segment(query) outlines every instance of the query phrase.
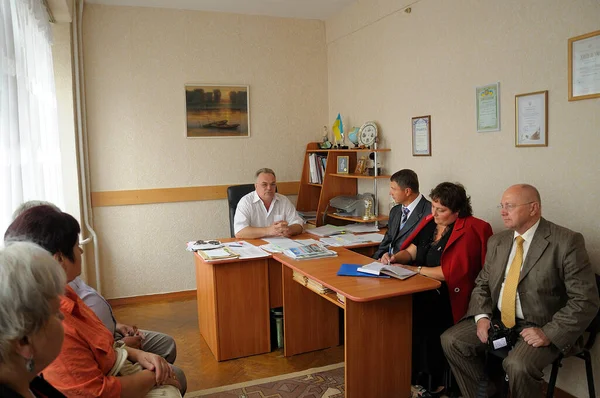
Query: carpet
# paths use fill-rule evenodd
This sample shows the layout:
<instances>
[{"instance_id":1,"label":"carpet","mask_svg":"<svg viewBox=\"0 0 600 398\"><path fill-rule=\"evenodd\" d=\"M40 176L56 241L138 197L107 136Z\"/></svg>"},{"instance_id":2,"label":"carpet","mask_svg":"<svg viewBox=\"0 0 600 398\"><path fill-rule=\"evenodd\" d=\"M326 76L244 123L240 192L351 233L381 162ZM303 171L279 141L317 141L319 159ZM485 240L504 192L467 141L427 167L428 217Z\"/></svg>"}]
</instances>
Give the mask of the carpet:
<instances>
[{"instance_id":1,"label":"carpet","mask_svg":"<svg viewBox=\"0 0 600 398\"><path fill-rule=\"evenodd\" d=\"M204 397L209 398L256 398L260 397L279 398L344 398L344 363L340 363L323 367L310 369L303 371L231 385L193 392L185 394L186 398Z\"/></svg>"}]
</instances>

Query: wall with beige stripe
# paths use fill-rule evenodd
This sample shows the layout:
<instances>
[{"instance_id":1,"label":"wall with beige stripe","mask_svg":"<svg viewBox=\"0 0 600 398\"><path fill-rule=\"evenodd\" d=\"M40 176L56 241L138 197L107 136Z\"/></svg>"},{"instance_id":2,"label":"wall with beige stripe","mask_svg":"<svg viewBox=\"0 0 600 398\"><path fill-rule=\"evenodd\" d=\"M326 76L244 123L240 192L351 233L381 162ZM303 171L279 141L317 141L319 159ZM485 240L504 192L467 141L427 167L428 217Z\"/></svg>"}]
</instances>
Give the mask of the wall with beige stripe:
<instances>
[{"instance_id":1,"label":"wall with beige stripe","mask_svg":"<svg viewBox=\"0 0 600 398\"><path fill-rule=\"evenodd\" d=\"M189 290L196 288L192 256L184 248L189 239L229 237L228 214L225 191L228 185L253 182L255 169L273 167L281 184L279 190L295 200L305 144L319 138L327 113L327 73L324 22L316 21L149 8L119 7L86 4L83 21L85 79L87 95L87 116L94 225L99 235L103 290L106 297L113 298ZM184 87L185 83L246 84L250 86L251 138L185 139L185 104Z\"/></svg>"},{"instance_id":2,"label":"wall with beige stripe","mask_svg":"<svg viewBox=\"0 0 600 398\"><path fill-rule=\"evenodd\" d=\"M541 190L544 216L550 220L583 233L595 270L600 273L600 207L598 203L600 188L598 153L600 146L600 98L568 102L567 39L600 29L600 2L593 0L564 1L560 0L468 0L446 1L425 0L413 2L410 14L402 10L409 3L392 0L361 0L326 23L329 78L329 118L340 112L353 124L366 119L379 121L386 145L392 148L391 156L385 156L388 169L413 168L419 175L423 192L427 193L438 183L445 180L462 182L472 197L475 214L491 223L496 232L504 228L497 207L505 187L518 182L530 182ZM516 148L514 143L515 95L548 89L549 129L549 146L542 148ZM500 81L501 115L501 131L482 134L476 132L475 107L475 87ZM411 152L411 116L432 115L432 157L412 157ZM583 361L572 357L559 375L561 388L578 397L587 397ZM596 385L600 385L600 344L596 344L594 358ZM356 56L361 62L346 62Z\"/></svg>"}]
</instances>

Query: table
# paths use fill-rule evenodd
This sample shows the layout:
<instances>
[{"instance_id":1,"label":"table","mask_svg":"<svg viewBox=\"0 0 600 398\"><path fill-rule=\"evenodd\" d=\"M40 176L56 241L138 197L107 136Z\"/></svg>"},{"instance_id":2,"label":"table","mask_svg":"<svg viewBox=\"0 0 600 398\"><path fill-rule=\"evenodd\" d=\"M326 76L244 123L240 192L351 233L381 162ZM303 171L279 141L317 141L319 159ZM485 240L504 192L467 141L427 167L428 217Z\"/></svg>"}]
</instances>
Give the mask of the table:
<instances>
[{"instance_id":1,"label":"table","mask_svg":"<svg viewBox=\"0 0 600 398\"><path fill-rule=\"evenodd\" d=\"M282 254L276 254L267 258L247 260L230 260L208 263L195 253L197 280L198 311L200 332L218 361L270 352L270 332L269 309L284 304L284 355L289 356L339 345L339 307L344 311L346 397L351 398L399 396L408 396L410 389L412 330L412 294L441 287L440 281L417 275L405 280L351 277L338 277L336 273L342 263L366 264L373 260L345 248L333 248L339 257L296 261ZM292 280L294 270L330 288L334 293L320 295ZM345 305L337 301L337 292L345 297ZM264 244L262 240L246 240L255 245Z\"/></svg>"}]
</instances>

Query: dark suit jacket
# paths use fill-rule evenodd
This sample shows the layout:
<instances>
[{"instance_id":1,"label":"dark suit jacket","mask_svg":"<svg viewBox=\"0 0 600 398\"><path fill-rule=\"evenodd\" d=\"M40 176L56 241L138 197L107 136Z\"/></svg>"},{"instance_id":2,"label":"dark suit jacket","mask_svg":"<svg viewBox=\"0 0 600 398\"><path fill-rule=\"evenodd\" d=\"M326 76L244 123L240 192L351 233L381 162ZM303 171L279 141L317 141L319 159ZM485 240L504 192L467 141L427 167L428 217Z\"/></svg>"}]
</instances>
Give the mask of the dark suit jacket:
<instances>
[{"instance_id":1,"label":"dark suit jacket","mask_svg":"<svg viewBox=\"0 0 600 398\"><path fill-rule=\"evenodd\" d=\"M388 251L391 243L395 253L400 250L400 246L419 224L424 217L431 214L431 203L423 196L422 198L410 215L401 231L400 228L402 213L402 206L400 205L394 206L391 210L389 216L388 229L383 239L373 257L375 259L379 259Z\"/></svg>"},{"instance_id":2,"label":"dark suit jacket","mask_svg":"<svg viewBox=\"0 0 600 398\"><path fill-rule=\"evenodd\" d=\"M552 223L542 218L533 238L522 268L517 288L525 320L541 327L546 335L564 354L568 354L598 311L599 299L594 273L591 266L582 235ZM514 231L508 230L494 235L489 241L485 265L478 277L470 302L467 316L482 314L491 314L496 309L508 259L514 239Z\"/></svg>"},{"instance_id":3,"label":"dark suit jacket","mask_svg":"<svg viewBox=\"0 0 600 398\"><path fill-rule=\"evenodd\" d=\"M448 289L454 322L457 323L467 312L470 297L477 277L483 266L486 255L487 240L493 235L491 225L485 221L471 216L456 219L452 232L441 256L441 266ZM435 222L432 215L428 215L406 240L400 248L404 249L409 246L416 236L427 224Z\"/></svg>"}]
</instances>

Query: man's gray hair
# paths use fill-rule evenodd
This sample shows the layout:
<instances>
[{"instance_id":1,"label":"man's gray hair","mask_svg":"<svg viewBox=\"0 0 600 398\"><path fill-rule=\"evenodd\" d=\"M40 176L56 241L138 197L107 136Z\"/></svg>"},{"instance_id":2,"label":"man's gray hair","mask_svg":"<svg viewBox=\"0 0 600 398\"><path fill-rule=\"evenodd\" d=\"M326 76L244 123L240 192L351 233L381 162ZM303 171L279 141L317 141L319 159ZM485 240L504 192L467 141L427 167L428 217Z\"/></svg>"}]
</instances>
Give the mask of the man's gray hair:
<instances>
[{"instance_id":1,"label":"man's gray hair","mask_svg":"<svg viewBox=\"0 0 600 398\"><path fill-rule=\"evenodd\" d=\"M13 346L12 342L37 332L43 327L52 315L50 305L50 301L63 294L66 286L66 276L64 270L51 254L36 244L29 242L7 242L5 248L0 248L0 363L7 363L12 353Z\"/></svg>"},{"instance_id":2,"label":"man's gray hair","mask_svg":"<svg viewBox=\"0 0 600 398\"><path fill-rule=\"evenodd\" d=\"M275 173L272 169L268 168L262 168L258 170L257 170L255 174L255 178L258 178L259 175L263 173L270 174L276 177Z\"/></svg>"},{"instance_id":3,"label":"man's gray hair","mask_svg":"<svg viewBox=\"0 0 600 398\"><path fill-rule=\"evenodd\" d=\"M56 210L56 211L61 212L60 208L59 208L54 204L50 202L41 200L31 200L21 204L13 213L12 217L13 221L21 214L27 210L34 207L45 205L49 206Z\"/></svg>"}]
</instances>

